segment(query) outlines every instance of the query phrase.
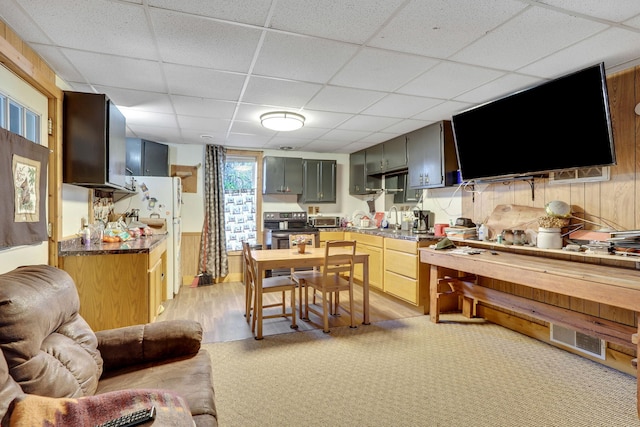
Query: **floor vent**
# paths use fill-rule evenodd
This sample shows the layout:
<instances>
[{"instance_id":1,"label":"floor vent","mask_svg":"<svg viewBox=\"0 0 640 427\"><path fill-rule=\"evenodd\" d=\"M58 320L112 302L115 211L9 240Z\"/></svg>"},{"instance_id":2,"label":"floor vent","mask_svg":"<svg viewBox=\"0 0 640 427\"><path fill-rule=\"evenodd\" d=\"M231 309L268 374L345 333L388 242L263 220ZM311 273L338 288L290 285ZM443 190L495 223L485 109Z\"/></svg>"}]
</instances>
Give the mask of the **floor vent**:
<instances>
[{"instance_id":1,"label":"floor vent","mask_svg":"<svg viewBox=\"0 0 640 427\"><path fill-rule=\"evenodd\" d=\"M555 324L551 324L550 329L550 338L552 342L555 342L571 348L583 353L605 360L606 358L606 342L598 338L587 335Z\"/></svg>"},{"instance_id":2,"label":"floor vent","mask_svg":"<svg viewBox=\"0 0 640 427\"><path fill-rule=\"evenodd\" d=\"M573 169L554 172L549 174L549 184L565 184L585 182L591 182L608 181L610 169L607 165L603 167L593 167Z\"/></svg>"}]
</instances>

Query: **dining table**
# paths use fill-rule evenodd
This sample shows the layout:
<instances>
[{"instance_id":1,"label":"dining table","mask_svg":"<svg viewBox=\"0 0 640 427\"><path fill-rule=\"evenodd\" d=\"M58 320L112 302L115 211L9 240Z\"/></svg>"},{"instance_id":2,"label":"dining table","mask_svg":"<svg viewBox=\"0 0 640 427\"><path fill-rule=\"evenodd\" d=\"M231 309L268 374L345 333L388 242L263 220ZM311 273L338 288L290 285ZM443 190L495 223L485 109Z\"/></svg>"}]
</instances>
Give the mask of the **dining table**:
<instances>
[{"instance_id":1,"label":"dining table","mask_svg":"<svg viewBox=\"0 0 640 427\"><path fill-rule=\"evenodd\" d=\"M255 339L262 339L262 280L268 270L280 269L321 267L324 263L325 257L325 247L310 247L307 245L303 254L297 248L258 250L252 250L251 255L256 265L257 273L255 290L256 294L255 302L257 306L255 310L257 323ZM369 310L369 253L361 252L356 251L354 259L354 264L362 264L363 268L362 282L363 290L363 318L362 325L370 325ZM250 289L246 289L246 295L247 301L251 298Z\"/></svg>"}]
</instances>

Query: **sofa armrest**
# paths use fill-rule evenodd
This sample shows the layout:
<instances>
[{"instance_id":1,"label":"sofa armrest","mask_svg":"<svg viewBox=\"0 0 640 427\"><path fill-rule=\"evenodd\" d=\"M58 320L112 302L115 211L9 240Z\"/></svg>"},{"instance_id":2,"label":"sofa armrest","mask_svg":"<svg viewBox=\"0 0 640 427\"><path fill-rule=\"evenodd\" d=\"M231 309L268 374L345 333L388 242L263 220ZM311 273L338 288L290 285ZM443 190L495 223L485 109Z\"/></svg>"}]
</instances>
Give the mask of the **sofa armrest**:
<instances>
[{"instance_id":1,"label":"sofa armrest","mask_svg":"<svg viewBox=\"0 0 640 427\"><path fill-rule=\"evenodd\" d=\"M103 369L105 373L111 371L142 364L152 363L177 358L192 356L199 351L202 338L202 326L197 321L181 320L172 320L140 325L136 325L109 330L97 331L98 347L103 360Z\"/></svg>"}]
</instances>

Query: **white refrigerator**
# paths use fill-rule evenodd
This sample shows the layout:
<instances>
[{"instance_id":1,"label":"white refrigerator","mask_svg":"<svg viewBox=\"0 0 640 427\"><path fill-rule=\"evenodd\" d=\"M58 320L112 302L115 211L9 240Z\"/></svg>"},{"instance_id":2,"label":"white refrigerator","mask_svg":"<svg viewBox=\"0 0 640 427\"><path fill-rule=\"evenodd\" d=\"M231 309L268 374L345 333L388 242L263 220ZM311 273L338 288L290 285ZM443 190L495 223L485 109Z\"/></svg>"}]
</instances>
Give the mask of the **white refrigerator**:
<instances>
[{"instance_id":1,"label":"white refrigerator","mask_svg":"<svg viewBox=\"0 0 640 427\"><path fill-rule=\"evenodd\" d=\"M182 282L181 259L181 218L182 196L182 183L180 178L175 177L134 176L137 194L118 201L115 205L115 212L124 213L134 209L139 209L139 218L158 217L166 219L167 225L167 266L166 295L170 299L179 292Z\"/></svg>"}]
</instances>

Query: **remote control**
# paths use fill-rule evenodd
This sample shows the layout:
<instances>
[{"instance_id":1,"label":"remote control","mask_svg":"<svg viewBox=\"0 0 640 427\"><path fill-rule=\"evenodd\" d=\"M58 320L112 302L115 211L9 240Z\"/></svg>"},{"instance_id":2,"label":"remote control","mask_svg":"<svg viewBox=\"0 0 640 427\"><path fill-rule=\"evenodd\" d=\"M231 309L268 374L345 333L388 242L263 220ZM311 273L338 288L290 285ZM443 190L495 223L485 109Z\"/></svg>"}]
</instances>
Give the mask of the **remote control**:
<instances>
[{"instance_id":1,"label":"remote control","mask_svg":"<svg viewBox=\"0 0 640 427\"><path fill-rule=\"evenodd\" d=\"M132 427L154 419L156 411L154 405L149 408L141 409L126 415L121 416L117 418L110 420L105 423L96 427Z\"/></svg>"}]
</instances>

